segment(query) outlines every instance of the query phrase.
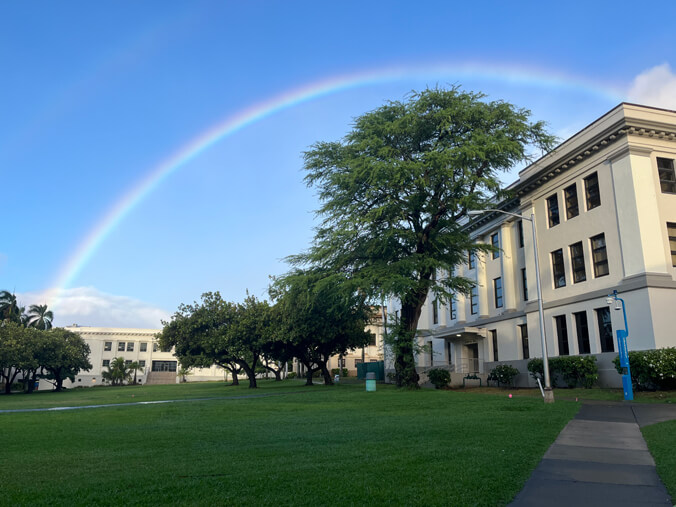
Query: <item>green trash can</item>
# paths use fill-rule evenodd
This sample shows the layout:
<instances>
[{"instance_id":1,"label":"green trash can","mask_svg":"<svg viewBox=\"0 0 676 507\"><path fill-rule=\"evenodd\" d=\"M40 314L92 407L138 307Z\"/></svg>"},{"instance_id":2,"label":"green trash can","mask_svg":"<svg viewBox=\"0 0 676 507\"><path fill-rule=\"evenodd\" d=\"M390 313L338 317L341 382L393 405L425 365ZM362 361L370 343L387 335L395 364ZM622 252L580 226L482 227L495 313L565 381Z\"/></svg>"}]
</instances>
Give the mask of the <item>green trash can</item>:
<instances>
[{"instance_id":1,"label":"green trash can","mask_svg":"<svg viewBox=\"0 0 676 507\"><path fill-rule=\"evenodd\" d=\"M375 392L376 390L376 376L375 372L368 372L366 375L366 391L369 392Z\"/></svg>"}]
</instances>

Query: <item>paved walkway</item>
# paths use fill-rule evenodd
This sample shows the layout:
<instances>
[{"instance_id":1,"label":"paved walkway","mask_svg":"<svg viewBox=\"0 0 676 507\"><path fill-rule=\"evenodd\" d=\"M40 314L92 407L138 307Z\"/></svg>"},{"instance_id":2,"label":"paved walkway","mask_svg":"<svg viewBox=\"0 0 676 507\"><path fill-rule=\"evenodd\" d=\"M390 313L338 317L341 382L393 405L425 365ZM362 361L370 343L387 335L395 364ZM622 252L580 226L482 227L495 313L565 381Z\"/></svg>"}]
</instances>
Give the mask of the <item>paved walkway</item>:
<instances>
[{"instance_id":1,"label":"paved walkway","mask_svg":"<svg viewBox=\"0 0 676 507\"><path fill-rule=\"evenodd\" d=\"M537 506L593 507L604 506L649 506L672 507L672 502L656 471L655 464L640 431L639 427L676 418L676 406L651 404L613 404L609 402L593 403L584 403L578 414L561 432L512 504L513 507Z\"/></svg>"}]
</instances>

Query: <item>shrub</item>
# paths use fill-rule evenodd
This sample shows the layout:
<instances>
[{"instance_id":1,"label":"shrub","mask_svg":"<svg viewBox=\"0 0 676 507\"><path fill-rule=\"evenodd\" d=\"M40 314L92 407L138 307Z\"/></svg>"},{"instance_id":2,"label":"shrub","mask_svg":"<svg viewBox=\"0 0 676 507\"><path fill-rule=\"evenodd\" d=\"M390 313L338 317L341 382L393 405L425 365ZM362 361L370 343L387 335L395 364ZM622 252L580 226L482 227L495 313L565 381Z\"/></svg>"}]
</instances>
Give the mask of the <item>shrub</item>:
<instances>
[{"instance_id":1,"label":"shrub","mask_svg":"<svg viewBox=\"0 0 676 507\"><path fill-rule=\"evenodd\" d=\"M557 384L557 376L560 376L570 389L579 386L589 389L598 381L598 367L596 363L596 356L584 356L561 356L553 358L549 358L549 366L552 385L555 388ZM529 362L527 367L532 377L537 381L538 377L543 383L544 373L543 361L539 358L533 358Z\"/></svg>"},{"instance_id":2,"label":"shrub","mask_svg":"<svg viewBox=\"0 0 676 507\"><path fill-rule=\"evenodd\" d=\"M498 382L498 385L503 384L508 385L512 385L514 378L519 374L519 370L511 365L507 364L503 364L494 368L490 373L488 377L489 381L493 380Z\"/></svg>"},{"instance_id":3,"label":"shrub","mask_svg":"<svg viewBox=\"0 0 676 507\"><path fill-rule=\"evenodd\" d=\"M293 379L297 377L296 372L288 372L286 378L289 379Z\"/></svg>"},{"instance_id":4,"label":"shrub","mask_svg":"<svg viewBox=\"0 0 676 507\"><path fill-rule=\"evenodd\" d=\"M663 390L676 388L676 347L672 347L662 349L639 351L630 351L629 356L630 368L632 383L635 389L640 391L651 390ZM618 355L613 361L619 374L623 374Z\"/></svg>"},{"instance_id":5,"label":"shrub","mask_svg":"<svg viewBox=\"0 0 676 507\"><path fill-rule=\"evenodd\" d=\"M589 389L595 384L598 379L598 369L595 356L561 356L549 359L550 365L550 372L552 376L559 374L570 389L580 385L585 388Z\"/></svg>"},{"instance_id":6,"label":"shrub","mask_svg":"<svg viewBox=\"0 0 676 507\"><path fill-rule=\"evenodd\" d=\"M341 377L348 377L348 369L346 368L338 369L340 368L334 368L331 370L331 374L335 376L336 375L340 374Z\"/></svg>"},{"instance_id":7,"label":"shrub","mask_svg":"<svg viewBox=\"0 0 676 507\"><path fill-rule=\"evenodd\" d=\"M445 387L449 384L451 376L449 370L435 368L430 370L427 372L429 381L434 385L436 389L441 389L439 388Z\"/></svg>"},{"instance_id":8,"label":"shrub","mask_svg":"<svg viewBox=\"0 0 676 507\"><path fill-rule=\"evenodd\" d=\"M531 376L536 382L539 378L542 383L544 380L544 371L543 360L539 358L533 358L527 363L527 368Z\"/></svg>"}]
</instances>

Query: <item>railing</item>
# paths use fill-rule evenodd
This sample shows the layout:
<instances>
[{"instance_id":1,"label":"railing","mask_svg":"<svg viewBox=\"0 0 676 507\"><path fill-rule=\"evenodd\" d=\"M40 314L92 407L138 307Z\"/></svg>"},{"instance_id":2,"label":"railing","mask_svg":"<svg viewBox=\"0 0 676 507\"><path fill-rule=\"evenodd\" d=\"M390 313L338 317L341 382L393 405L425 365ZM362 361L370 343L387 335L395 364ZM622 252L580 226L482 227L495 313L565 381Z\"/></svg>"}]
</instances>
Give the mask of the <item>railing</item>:
<instances>
[{"instance_id":1,"label":"railing","mask_svg":"<svg viewBox=\"0 0 676 507\"><path fill-rule=\"evenodd\" d=\"M461 360L460 371L462 373L483 373L483 362L477 358L466 358Z\"/></svg>"}]
</instances>

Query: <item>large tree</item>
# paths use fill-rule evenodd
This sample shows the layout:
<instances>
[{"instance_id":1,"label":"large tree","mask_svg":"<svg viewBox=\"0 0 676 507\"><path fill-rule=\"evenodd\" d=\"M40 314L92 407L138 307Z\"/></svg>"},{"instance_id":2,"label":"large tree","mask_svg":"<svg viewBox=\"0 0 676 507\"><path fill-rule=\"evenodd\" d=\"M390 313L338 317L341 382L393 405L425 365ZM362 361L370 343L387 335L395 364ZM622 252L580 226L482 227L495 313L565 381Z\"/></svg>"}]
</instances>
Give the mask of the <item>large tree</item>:
<instances>
[{"instance_id":1,"label":"large tree","mask_svg":"<svg viewBox=\"0 0 676 507\"><path fill-rule=\"evenodd\" d=\"M500 189L498 175L529 159L531 146L548 151L555 140L546 133L544 123L530 121L530 112L502 101L486 102L484 94L453 90L429 89L410 95L406 101L390 102L356 119L353 128L341 142L317 142L304 155L307 185L317 188L321 204L317 214L322 219L313 244L307 252L289 259L296 265L312 265L348 275L377 302L383 297L395 297L401 304L400 318L391 333L398 386L417 387L418 376L415 370L415 337L422 308L429 293L445 302L454 292L467 293L474 282L453 274L453 268L462 263L469 252L487 249L486 245L474 244L460 222L467 210L488 207ZM433 276L438 270L443 276Z\"/></svg>"},{"instance_id":2,"label":"large tree","mask_svg":"<svg viewBox=\"0 0 676 507\"><path fill-rule=\"evenodd\" d=\"M331 274L317 270L296 270L280 278L276 279L269 291L275 301L277 345L284 349L287 356L294 356L306 366L307 385L312 385L312 374L316 371L321 371L326 385L334 384L327 366L328 361L332 355L343 355L349 350L362 347L368 343L373 335L365 329L372 315L372 308L367 304L366 296L357 285L341 274Z\"/></svg>"}]
</instances>

